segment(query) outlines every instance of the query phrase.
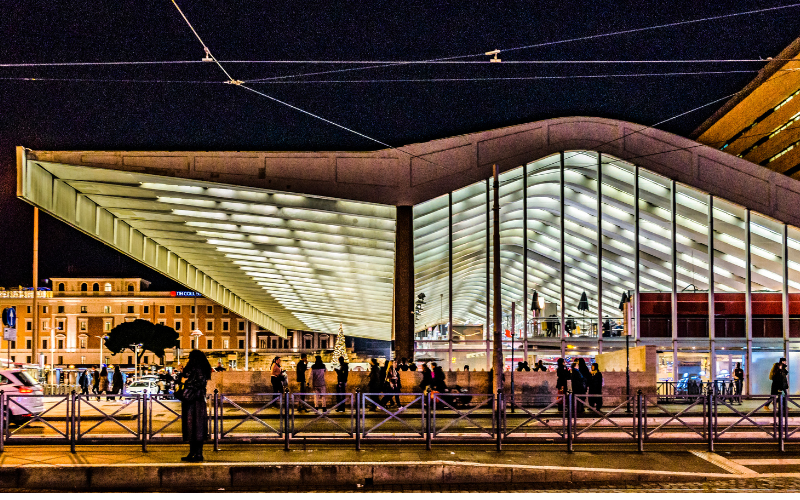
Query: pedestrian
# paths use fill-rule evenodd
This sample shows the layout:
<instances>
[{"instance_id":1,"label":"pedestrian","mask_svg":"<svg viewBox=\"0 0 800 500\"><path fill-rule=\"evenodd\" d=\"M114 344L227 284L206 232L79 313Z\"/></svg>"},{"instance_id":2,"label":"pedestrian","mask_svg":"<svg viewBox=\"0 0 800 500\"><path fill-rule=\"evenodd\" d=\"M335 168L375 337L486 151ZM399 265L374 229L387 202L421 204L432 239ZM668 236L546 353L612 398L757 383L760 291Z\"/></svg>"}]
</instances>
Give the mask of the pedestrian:
<instances>
[{"instance_id":1,"label":"pedestrian","mask_svg":"<svg viewBox=\"0 0 800 500\"><path fill-rule=\"evenodd\" d=\"M281 358L276 356L273 360L270 367L271 373L271 382L273 393L278 394L283 394L283 383L281 377L282 377Z\"/></svg>"},{"instance_id":2,"label":"pedestrian","mask_svg":"<svg viewBox=\"0 0 800 500\"><path fill-rule=\"evenodd\" d=\"M311 366L312 372L312 382L314 394L314 402L315 408L320 409L319 402L320 398L322 405L321 409L325 412L327 405L325 393L326 391L325 375L326 369L324 364L320 355L316 355L314 364Z\"/></svg>"},{"instance_id":3,"label":"pedestrian","mask_svg":"<svg viewBox=\"0 0 800 500\"><path fill-rule=\"evenodd\" d=\"M106 394L107 396L106 401L114 399L108 396L109 392L109 381L107 367L103 366L100 372L99 378L98 399L96 400L100 401L99 394Z\"/></svg>"},{"instance_id":4,"label":"pedestrian","mask_svg":"<svg viewBox=\"0 0 800 500\"><path fill-rule=\"evenodd\" d=\"M430 388L432 388L433 382L433 375L430 369L426 363L422 363L422 378L420 386L421 390L423 393Z\"/></svg>"},{"instance_id":5,"label":"pedestrian","mask_svg":"<svg viewBox=\"0 0 800 500\"><path fill-rule=\"evenodd\" d=\"M433 370L433 382L432 389L436 391L441 393L445 392L446 388L445 374L444 373L442 367L437 365Z\"/></svg>"},{"instance_id":6,"label":"pedestrian","mask_svg":"<svg viewBox=\"0 0 800 500\"><path fill-rule=\"evenodd\" d=\"M415 372L418 369L416 363L412 361L409 361L408 366L409 371Z\"/></svg>"},{"instance_id":7,"label":"pedestrian","mask_svg":"<svg viewBox=\"0 0 800 500\"><path fill-rule=\"evenodd\" d=\"M744 376L744 372L741 367L741 363L737 363L737 365L734 371L734 377L735 393L736 397L735 400L740 406L742 403L742 392Z\"/></svg>"},{"instance_id":8,"label":"pedestrian","mask_svg":"<svg viewBox=\"0 0 800 500\"><path fill-rule=\"evenodd\" d=\"M584 359L580 357L577 361L578 365L578 369L581 374L583 378L586 389L586 393L588 393L588 385L591 378L591 372Z\"/></svg>"},{"instance_id":9,"label":"pedestrian","mask_svg":"<svg viewBox=\"0 0 800 500\"><path fill-rule=\"evenodd\" d=\"M771 395L775 396L779 396L783 393L786 394L788 390L788 370L786 366L786 358L780 358L779 362L774 364L770 372L771 388ZM769 410L770 401L769 400L765 406L765 410Z\"/></svg>"},{"instance_id":10,"label":"pedestrian","mask_svg":"<svg viewBox=\"0 0 800 500\"><path fill-rule=\"evenodd\" d=\"M392 394L397 393L397 388L399 376L392 360L387 360L384 365L382 372L384 373L383 386L383 390L386 394L382 398L379 404L388 408L388 407L392 405Z\"/></svg>"},{"instance_id":11,"label":"pedestrian","mask_svg":"<svg viewBox=\"0 0 800 500\"><path fill-rule=\"evenodd\" d=\"M120 370L119 365L115 365L114 372L112 378L112 394L120 394L122 390L123 386L123 379L122 374ZM115 397L111 399L116 399Z\"/></svg>"},{"instance_id":12,"label":"pedestrian","mask_svg":"<svg viewBox=\"0 0 800 500\"><path fill-rule=\"evenodd\" d=\"M603 376L599 369L598 363L592 363L591 367L588 393L590 394L601 395L603 386ZM596 409L599 413L602 407L602 397L596 396L589 398L589 406Z\"/></svg>"},{"instance_id":13,"label":"pedestrian","mask_svg":"<svg viewBox=\"0 0 800 500\"><path fill-rule=\"evenodd\" d=\"M334 369L337 375L337 387L336 385L337 399L337 412L345 412L345 405L341 404L345 400L346 394L346 387L348 379L349 368L349 364L345 362L344 357L340 356L338 359L339 363L339 367Z\"/></svg>"},{"instance_id":14,"label":"pedestrian","mask_svg":"<svg viewBox=\"0 0 800 500\"><path fill-rule=\"evenodd\" d=\"M307 360L307 353L301 354L301 358L296 367L297 382L299 383L300 401L305 401L305 397L303 394L308 393L306 374L308 365ZM302 403L298 403L299 408L298 409L299 412L307 412L306 405Z\"/></svg>"},{"instance_id":15,"label":"pedestrian","mask_svg":"<svg viewBox=\"0 0 800 500\"><path fill-rule=\"evenodd\" d=\"M516 369L517 372L521 372L524 371L524 366L522 361L519 361L517 366Z\"/></svg>"},{"instance_id":16,"label":"pedestrian","mask_svg":"<svg viewBox=\"0 0 800 500\"><path fill-rule=\"evenodd\" d=\"M577 326L572 315L569 315L568 318L565 323L565 330L568 336L572 336L573 334L573 330L575 330Z\"/></svg>"},{"instance_id":17,"label":"pedestrian","mask_svg":"<svg viewBox=\"0 0 800 500\"><path fill-rule=\"evenodd\" d=\"M562 395L566 394L567 388L567 383L570 378L570 374L569 369L565 366L565 362L564 358L558 358L557 363L557 367L556 371L557 377L556 386L558 394ZM559 401L559 410L563 409L564 398L560 396Z\"/></svg>"},{"instance_id":18,"label":"pedestrian","mask_svg":"<svg viewBox=\"0 0 800 500\"><path fill-rule=\"evenodd\" d=\"M100 374L100 373L97 368L98 367L95 367L92 373L92 393L96 395L99 394ZM99 396L97 400L99 401Z\"/></svg>"},{"instance_id":19,"label":"pedestrian","mask_svg":"<svg viewBox=\"0 0 800 500\"><path fill-rule=\"evenodd\" d=\"M579 397L586 394L586 382L578 367L578 361L574 360L570 371L571 389L573 393L573 397L576 402L575 408L578 413L582 413L585 411L584 402Z\"/></svg>"},{"instance_id":20,"label":"pedestrian","mask_svg":"<svg viewBox=\"0 0 800 500\"><path fill-rule=\"evenodd\" d=\"M88 376L87 374L88 370L89 369L82 371L80 376L79 379L79 384L81 388L81 395L88 395L88 389L89 385Z\"/></svg>"},{"instance_id":21,"label":"pedestrian","mask_svg":"<svg viewBox=\"0 0 800 500\"><path fill-rule=\"evenodd\" d=\"M526 372L530 372L531 370L531 369L529 365L528 361L524 361L523 364L523 370Z\"/></svg>"},{"instance_id":22,"label":"pedestrian","mask_svg":"<svg viewBox=\"0 0 800 500\"><path fill-rule=\"evenodd\" d=\"M218 361L217 367L215 369L216 372L221 372L226 371L225 367L222 365L221 361Z\"/></svg>"},{"instance_id":23,"label":"pedestrian","mask_svg":"<svg viewBox=\"0 0 800 500\"><path fill-rule=\"evenodd\" d=\"M470 369L469 365L464 365L464 371L469 373Z\"/></svg>"},{"instance_id":24,"label":"pedestrian","mask_svg":"<svg viewBox=\"0 0 800 500\"><path fill-rule=\"evenodd\" d=\"M397 367L398 371L408 371L407 358L401 358L401 360Z\"/></svg>"},{"instance_id":25,"label":"pedestrian","mask_svg":"<svg viewBox=\"0 0 800 500\"><path fill-rule=\"evenodd\" d=\"M371 409L376 411L375 401L380 395L382 381L380 373L381 371L377 359L372 358L370 362L370 370L368 386L369 399L371 402Z\"/></svg>"},{"instance_id":26,"label":"pedestrian","mask_svg":"<svg viewBox=\"0 0 800 500\"><path fill-rule=\"evenodd\" d=\"M206 400L206 385L211 376L211 366L202 351L195 349L190 352L188 363L179 378L184 379L182 388L178 392L181 403L181 413L182 435L183 441L189 442L189 454L180 460L189 462L199 462L204 460L202 450L204 441L208 438L208 420Z\"/></svg>"}]
</instances>

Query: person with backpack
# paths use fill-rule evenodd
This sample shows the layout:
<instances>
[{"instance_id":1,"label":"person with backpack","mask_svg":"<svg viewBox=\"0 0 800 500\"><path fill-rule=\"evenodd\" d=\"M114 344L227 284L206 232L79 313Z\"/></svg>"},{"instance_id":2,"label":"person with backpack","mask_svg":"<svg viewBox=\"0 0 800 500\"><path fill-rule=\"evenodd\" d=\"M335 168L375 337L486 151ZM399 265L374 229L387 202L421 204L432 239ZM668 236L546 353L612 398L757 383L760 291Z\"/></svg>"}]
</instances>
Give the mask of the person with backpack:
<instances>
[{"instance_id":1,"label":"person with backpack","mask_svg":"<svg viewBox=\"0 0 800 500\"><path fill-rule=\"evenodd\" d=\"M81 388L81 395L88 395L89 380L88 379L88 369L81 372L79 379L79 384Z\"/></svg>"}]
</instances>

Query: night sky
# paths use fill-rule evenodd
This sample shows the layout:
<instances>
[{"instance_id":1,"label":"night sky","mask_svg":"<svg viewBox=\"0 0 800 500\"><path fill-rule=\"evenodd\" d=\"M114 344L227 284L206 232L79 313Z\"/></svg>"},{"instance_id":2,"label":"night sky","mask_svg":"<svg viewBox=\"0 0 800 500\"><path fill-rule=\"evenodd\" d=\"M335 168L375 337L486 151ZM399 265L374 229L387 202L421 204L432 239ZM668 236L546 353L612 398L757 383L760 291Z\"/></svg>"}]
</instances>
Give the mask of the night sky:
<instances>
[{"instance_id":1,"label":"night sky","mask_svg":"<svg viewBox=\"0 0 800 500\"><path fill-rule=\"evenodd\" d=\"M651 125L742 89L765 63L617 64L471 64L407 65L345 71L371 64L222 64L232 77L259 91L394 146L561 116L590 115ZM374 150L382 146L225 82L227 78L213 63L108 66L0 67L0 286L31 285L32 207L15 198L17 145L44 150L98 149L145 150ZM348 2L260 1L252 2L182 0L179 5L218 60L417 61L469 55L791 4L787 1L650 2L554 1L530 2ZM0 64L133 61L200 61L203 48L169 0L97 2L0 0ZM501 52L502 61L756 59L774 56L800 35L800 7L645 31ZM140 276L153 282L152 289L174 289L181 286L43 213L40 217L40 276ZM658 127L685 136L721 106L721 102ZM729 73L700 75L588 78L597 75L713 71ZM569 79L473 80L477 78L525 78L534 76L583 76ZM487 61L487 56L454 59L458 61Z\"/></svg>"}]
</instances>

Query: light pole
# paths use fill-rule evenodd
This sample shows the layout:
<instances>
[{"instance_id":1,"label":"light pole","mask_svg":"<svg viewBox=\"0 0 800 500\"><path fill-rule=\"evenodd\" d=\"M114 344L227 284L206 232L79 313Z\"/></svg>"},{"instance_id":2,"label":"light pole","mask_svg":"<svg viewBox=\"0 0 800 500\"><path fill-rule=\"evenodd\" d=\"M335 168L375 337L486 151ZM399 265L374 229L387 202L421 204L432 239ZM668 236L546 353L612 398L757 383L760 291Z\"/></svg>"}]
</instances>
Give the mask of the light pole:
<instances>
[{"instance_id":1,"label":"light pole","mask_svg":"<svg viewBox=\"0 0 800 500\"><path fill-rule=\"evenodd\" d=\"M103 346L104 340L109 336L105 335L100 336L96 335L94 337L99 339L100 343L100 366L102 369L103 363Z\"/></svg>"}]
</instances>

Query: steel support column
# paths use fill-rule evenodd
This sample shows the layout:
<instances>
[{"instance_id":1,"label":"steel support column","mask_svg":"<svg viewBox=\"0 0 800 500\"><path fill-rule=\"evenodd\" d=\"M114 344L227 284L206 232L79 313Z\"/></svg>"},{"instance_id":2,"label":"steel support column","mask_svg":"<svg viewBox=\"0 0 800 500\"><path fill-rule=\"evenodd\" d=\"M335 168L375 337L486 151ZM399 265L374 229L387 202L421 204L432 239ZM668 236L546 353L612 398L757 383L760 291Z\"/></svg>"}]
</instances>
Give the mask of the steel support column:
<instances>
[{"instance_id":1,"label":"steel support column","mask_svg":"<svg viewBox=\"0 0 800 500\"><path fill-rule=\"evenodd\" d=\"M453 226L452 191L448 195L448 365L451 371L455 369L452 365L453 353Z\"/></svg>"},{"instance_id":2,"label":"steel support column","mask_svg":"<svg viewBox=\"0 0 800 500\"><path fill-rule=\"evenodd\" d=\"M634 304L634 337L637 346L640 338L640 330L641 326L640 315L640 208L639 204L640 192L639 184L640 170L638 164L635 168L634 187L634 192L635 196L634 203L634 233L635 237L634 254L634 263L635 267L634 278L635 279L634 286L635 299Z\"/></svg>"},{"instance_id":3,"label":"steel support column","mask_svg":"<svg viewBox=\"0 0 800 500\"><path fill-rule=\"evenodd\" d=\"M602 294L603 283L602 279L602 242L603 238L602 233L602 154L597 152L597 214L596 218L597 222L597 238L596 242L597 248L597 317L597 335L598 353L602 353L603 341L603 317Z\"/></svg>"},{"instance_id":4,"label":"steel support column","mask_svg":"<svg viewBox=\"0 0 800 500\"><path fill-rule=\"evenodd\" d=\"M393 331L395 359L404 357L413 359L414 345L414 268L413 245L413 206L397 206L396 211L395 264L394 283L394 320Z\"/></svg>"},{"instance_id":5,"label":"steel support column","mask_svg":"<svg viewBox=\"0 0 800 500\"><path fill-rule=\"evenodd\" d=\"M746 287L745 294L746 360L744 369L745 375L745 381L744 385L747 394L752 394L751 380L750 373L752 365L752 344L753 334L752 327L753 323L752 312L752 276L751 269L752 265L751 250L751 213L750 209L745 209L745 283Z\"/></svg>"},{"instance_id":6,"label":"steel support column","mask_svg":"<svg viewBox=\"0 0 800 500\"><path fill-rule=\"evenodd\" d=\"M671 278L672 282L671 287L671 330L673 357L673 382L677 383L679 379L678 356L677 344L678 342L678 335L677 284L677 200L676 191L677 187L676 183L673 179L671 182L671 262L672 274Z\"/></svg>"},{"instance_id":7,"label":"steel support column","mask_svg":"<svg viewBox=\"0 0 800 500\"><path fill-rule=\"evenodd\" d=\"M560 324L559 328L561 344L561 357L565 356L566 345L565 336L565 269L566 271L565 262L565 160L564 153L562 150L560 153L560 297L559 316Z\"/></svg>"},{"instance_id":8,"label":"steel support column","mask_svg":"<svg viewBox=\"0 0 800 500\"><path fill-rule=\"evenodd\" d=\"M710 379L715 381L716 375L715 334L715 318L714 295L714 228L713 205L713 196L709 194L708 199L707 229L708 231L707 244L708 278L708 330L710 361Z\"/></svg>"},{"instance_id":9,"label":"steel support column","mask_svg":"<svg viewBox=\"0 0 800 500\"><path fill-rule=\"evenodd\" d=\"M523 356L526 363L528 359L528 311L530 302L528 300L528 271L527 267L528 253L528 231L527 196L527 164L523 164L523 175L522 184L523 194L522 198L523 204L523 256L522 260L523 272L523 302L522 306L523 314Z\"/></svg>"}]
</instances>

